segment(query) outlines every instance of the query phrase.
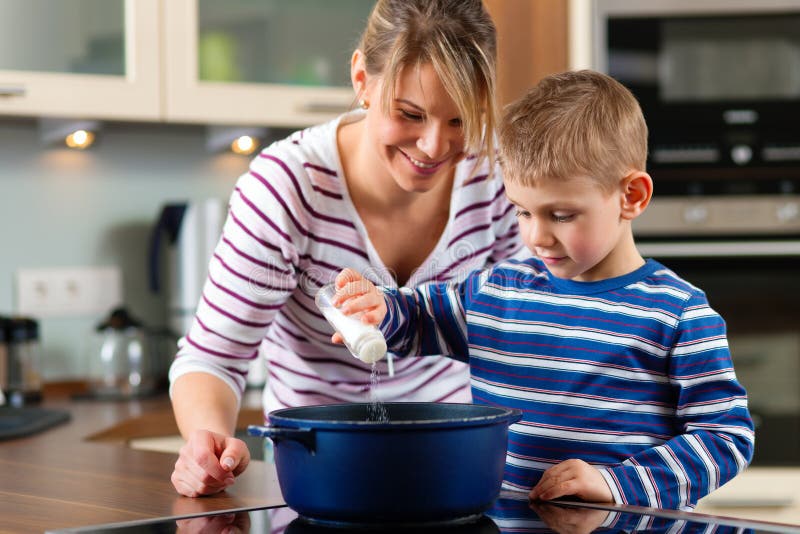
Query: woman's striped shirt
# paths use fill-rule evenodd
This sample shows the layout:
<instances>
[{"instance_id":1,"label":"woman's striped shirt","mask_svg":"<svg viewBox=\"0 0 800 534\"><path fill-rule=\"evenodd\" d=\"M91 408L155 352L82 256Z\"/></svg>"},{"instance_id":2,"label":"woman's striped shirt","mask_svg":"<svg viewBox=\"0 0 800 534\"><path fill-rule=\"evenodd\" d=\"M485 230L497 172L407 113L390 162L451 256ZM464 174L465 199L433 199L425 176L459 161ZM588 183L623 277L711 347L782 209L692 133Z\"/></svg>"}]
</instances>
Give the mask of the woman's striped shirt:
<instances>
[{"instance_id":1,"label":"woman's striped shirt","mask_svg":"<svg viewBox=\"0 0 800 534\"><path fill-rule=\"evenodd\" d=\"M223 233L209 266L208 276L192 327L182 340L170 373L171 382L188 372L207 372L222 378L239 397L245 387L248 364L262 353L269 369L263 400L267 412L281 407L328 403L369 401L372 367L351 356L343 346L330 343L333 331L314 304L314 293L345 267L355 267L379 285L396 285L392 276L376 252L350 198L337 149L336 132L342 121L359 121L364 112L353 112L329 123L300 131L266 148L239 179L232 194ZM408 281L411 286L433 280L463 279L469 272L508 257L522 248L512 207L506 199L499 173L488 178L488 165L469 158L457 165L447 224L436 247ZM377 365L382 377L376 394L384 400L461 401L470 400L469 375L465 364L441 357L437 358L413 358L396 362L394 377L387 377L385 362Z\"/></svg>"},{"instance_id":2,"label":"woman's striped shirt","mask_svg":"<svg viewBox=\"0 0 800 534\"><path fill-rule=\"evenodd\" d=\"M511 426L504 484L509 489L527 490L536 484L544 470L565 459L579 458L599 467L617 502L667 508L687 508L746 468L752 456L754 435L745 391L736 378L728 346L724 320L710 307L705 294L653 259L626 276L595 282L580 282L555 278L537 258L504 262L491 269L474 273L461 283L425 285L416 289L388 290L390 308L382 327L392 350L413 355L448 353L470 365L474 402L522 409L523 420Z\"/></svg>"}]
</instances>

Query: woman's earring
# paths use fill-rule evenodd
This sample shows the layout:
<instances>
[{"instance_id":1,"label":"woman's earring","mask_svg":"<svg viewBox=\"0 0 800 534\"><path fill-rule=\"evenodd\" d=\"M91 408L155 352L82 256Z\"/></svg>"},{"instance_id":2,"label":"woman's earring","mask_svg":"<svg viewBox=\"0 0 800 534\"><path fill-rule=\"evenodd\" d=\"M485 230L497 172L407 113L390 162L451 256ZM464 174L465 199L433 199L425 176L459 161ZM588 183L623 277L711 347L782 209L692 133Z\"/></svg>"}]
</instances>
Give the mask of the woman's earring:
<instances>
[{"instance_id":1,"label":"woman's earring","mask_svg":"<svg viewBox=\"0 0 800 534\"><path fill-rule=\"evenodd\" d=\"M358 101L358 106L363 109L365 110L369 109L369 103L363 98Z\"/></svg>"}]
</instances>

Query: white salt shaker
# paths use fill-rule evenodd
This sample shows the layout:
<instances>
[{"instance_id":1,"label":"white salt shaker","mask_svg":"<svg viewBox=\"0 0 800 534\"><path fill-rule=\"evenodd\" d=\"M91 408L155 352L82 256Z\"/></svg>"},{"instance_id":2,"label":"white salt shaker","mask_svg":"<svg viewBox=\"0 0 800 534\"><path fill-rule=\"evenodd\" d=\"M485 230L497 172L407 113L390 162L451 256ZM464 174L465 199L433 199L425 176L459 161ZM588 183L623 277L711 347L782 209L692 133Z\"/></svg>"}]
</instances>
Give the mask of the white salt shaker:
<instances>
[{"instance_id":1,"label":"white salt shaker","mask_svg":"<svg viewBox=\"0 0 800 534\"><path fill-rule=\"evenodd\" d=\"M345 345L355 357L366 363L373 363L385 357L387 352L387 346L384 336L376 326L362 323L358 316L348 316L332 304L332 300L336 291L333 283L321 287L315 298L315 303L329 323L342 335Z\"/></svg>"}]
</instances>

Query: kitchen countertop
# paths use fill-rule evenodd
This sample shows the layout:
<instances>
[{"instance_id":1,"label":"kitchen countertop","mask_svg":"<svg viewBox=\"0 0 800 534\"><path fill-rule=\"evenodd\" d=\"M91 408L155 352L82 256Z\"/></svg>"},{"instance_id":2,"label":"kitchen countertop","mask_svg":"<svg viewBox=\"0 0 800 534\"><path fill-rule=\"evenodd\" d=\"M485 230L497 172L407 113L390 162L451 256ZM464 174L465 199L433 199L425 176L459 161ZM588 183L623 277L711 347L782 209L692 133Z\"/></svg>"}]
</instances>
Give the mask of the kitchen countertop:
<instances>
[{"instance_id":1,"label":"kitchen countertop","mask_svg":"<svg viewBox=\"0 0 800 534\"><path fill-rule=\"evenodd\" d=\"M175 434L177 432L167 395L145 399L126 401L71 400L67 397L51 399L47 397L42 407L68 410L72 416L70 421L29 437L0 442L0 533L38 533L54 529L164 517L196 515L227 510L242 510L283 504L273 465L254 460L233 487L219 495L194 499L178 496L169 480L177 455L129 448L125 442L130 438ZM239 426L260 420L259 410L243 410Z\"/></svg>"},{"instance_id":2,"label":"kitchen countertop","mask_svg":"<svg viewBox=\"0 0 800 534\"><path fill-rule=\"evenodd\" d=\"M34 533L81 526L197 515L284 505L273 464L254 460L230 490L214 496L193 499L179 496L169 481L177 453L134 449L128 444L160 437L174 441L177 431L167 395L157 397L126 401L72 400L67 396L47 397L43 407L68 410L71 415L71 421L30 437L0 442L0 533ZM751 468L723 487L701 501L698 511L721 515L800 524L800 468ZM246 397L238 428L261 421L258 394Z\"/></svg>"}]
</instances>

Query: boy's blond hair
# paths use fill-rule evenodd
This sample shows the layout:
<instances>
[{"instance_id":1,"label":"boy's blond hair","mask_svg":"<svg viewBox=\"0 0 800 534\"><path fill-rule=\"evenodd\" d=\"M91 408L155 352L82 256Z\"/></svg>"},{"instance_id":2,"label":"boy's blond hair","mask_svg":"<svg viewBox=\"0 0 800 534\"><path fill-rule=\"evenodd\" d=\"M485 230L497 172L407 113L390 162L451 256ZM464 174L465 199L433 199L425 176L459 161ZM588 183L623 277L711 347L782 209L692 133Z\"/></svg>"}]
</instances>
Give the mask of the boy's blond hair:
<instances>
[{"instance_id":1,"label":"boy's blond hair","mask_svg":"<svg viewBox=\"0 0 800 534\"><path fill-rule=\"evenodd\" d=\"M464 131L467 151L494 160L494 133L497 123L495 78L496 64L496 32L494 23L480 0L379 0L373 9L358 48L364 53L367 73L382 76L384 112L388 112L390 104L394 98L395 82L403 70L430 63L458 108Z\"/></svg>"},{"instance_id":2,"label":"boy's blond hair","mask_svg":"<svg viewBox=\"0 0 800 534\"><path fill-rule=\"evenodd\" d=\"M521 98L507 106L499 128L500 154L505 178L526 185L533 185L541 179L563 179L584 176L592 179L609 192L632 170L645 171L647 155L647 128L640 106L631 92L611 77L595 71L582 70L565 72L546 77Z\"/></svg>"}]
</instances>

